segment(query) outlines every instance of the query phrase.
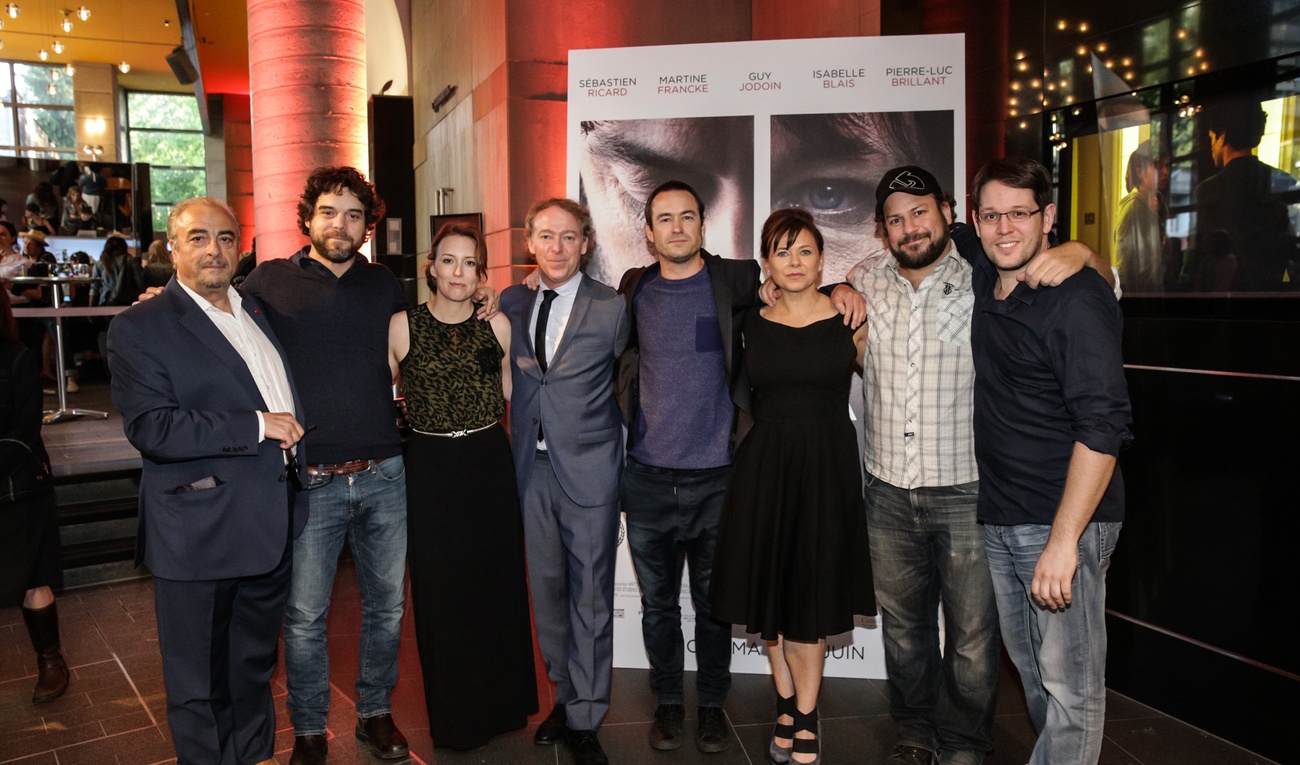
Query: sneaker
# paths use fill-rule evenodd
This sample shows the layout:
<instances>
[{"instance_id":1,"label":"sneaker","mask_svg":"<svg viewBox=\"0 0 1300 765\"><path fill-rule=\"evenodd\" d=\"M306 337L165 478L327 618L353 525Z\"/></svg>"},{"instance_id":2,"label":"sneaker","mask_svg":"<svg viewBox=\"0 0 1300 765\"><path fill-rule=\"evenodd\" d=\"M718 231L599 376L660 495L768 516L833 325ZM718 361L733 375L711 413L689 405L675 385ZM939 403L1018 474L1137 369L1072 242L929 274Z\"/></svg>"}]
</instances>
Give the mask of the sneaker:
<instances>
[{"instance_id":1,"label":"sneaker","mask_svg":"<svg viewBox=\"0 0 1300 765\"><path fill-rule=\"evenodd\" d=\"M695 741L698 749L703 752L714 753L723 751L729 747L734 736L733 732L724 712L720 707L700 707Z\"/></svg>"},{"instance_id":2,"label":"sneaker","mask_svg":"<svg viewBox=\"0 0 1300 765\"><path fill-rule=\"evenodd\" d=\"M661 704L657 709L654 715L654 722L649 732L649 743L652 748L659 750L672 750L681 747L684 716L684 707L680 704Z\"/></svg>"}]
</instances>

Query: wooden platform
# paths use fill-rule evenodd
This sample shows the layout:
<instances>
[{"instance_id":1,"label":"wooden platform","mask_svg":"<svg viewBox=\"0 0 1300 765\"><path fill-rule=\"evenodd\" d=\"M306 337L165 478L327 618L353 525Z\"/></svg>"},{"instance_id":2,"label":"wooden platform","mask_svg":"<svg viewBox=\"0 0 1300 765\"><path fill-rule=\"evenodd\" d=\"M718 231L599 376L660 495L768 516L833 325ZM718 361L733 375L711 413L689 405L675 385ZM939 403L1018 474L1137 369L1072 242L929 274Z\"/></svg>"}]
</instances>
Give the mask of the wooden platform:
<instances>
[{"instance_id":1,"label":"wooden platform","mask_svg":"<svg viewBox=\"0 0 1300 765\"><path fill-rule=\"evenodd\" d=\"M141 456L127 441L123 432L121 416L113 409L108 383L104 381L83 382L80 392L66 394L69 406L110 412L108 419L75 418L43 426L42 437L50 456L54 475L58 478L135 470L141 467ZM57 396L48 392L45 396L45 409L57 409Z\"/></svg>"}]
</instances>

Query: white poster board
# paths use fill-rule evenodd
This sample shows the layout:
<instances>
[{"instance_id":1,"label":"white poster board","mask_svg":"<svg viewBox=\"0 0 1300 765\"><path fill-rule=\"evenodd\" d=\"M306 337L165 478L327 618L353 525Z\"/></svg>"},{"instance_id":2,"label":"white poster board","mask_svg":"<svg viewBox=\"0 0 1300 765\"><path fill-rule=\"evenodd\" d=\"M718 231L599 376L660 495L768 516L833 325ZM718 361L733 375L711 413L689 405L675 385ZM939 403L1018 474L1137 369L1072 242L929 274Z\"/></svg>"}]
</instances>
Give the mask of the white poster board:
<instances>
[{"instance_id":1,"label":"white poster board","mask_svg":"<svg viewBox=\"0 0 1300 765\"><path fill-rule=\"evenodd\" d=\"M883 246L876 235L874 190L883 172L898 165L915 164L928 168L956 196L958 219L964 219L965 159L964 35L937 35L765 41L569 51L567 191L591 208L597 243L587 272L596 279L617 286L624 270L652 262L643 232L646 194L665 179L689 182L705 200L705 248L732 258L753 258L767 211L795 205L811 211L826 239L824 279L839 282L854 264ZM615 667L647 667L639 621L639 590L625 544L620 544L615 588ZM884 677L880 633L872 620L829 642L826 676ZM756 641L737 629L733 638L733 671L767 672L767 661ZM681 597L687 668L694 669L693 616L685 577Z\"/></svg>"}]
</instances>

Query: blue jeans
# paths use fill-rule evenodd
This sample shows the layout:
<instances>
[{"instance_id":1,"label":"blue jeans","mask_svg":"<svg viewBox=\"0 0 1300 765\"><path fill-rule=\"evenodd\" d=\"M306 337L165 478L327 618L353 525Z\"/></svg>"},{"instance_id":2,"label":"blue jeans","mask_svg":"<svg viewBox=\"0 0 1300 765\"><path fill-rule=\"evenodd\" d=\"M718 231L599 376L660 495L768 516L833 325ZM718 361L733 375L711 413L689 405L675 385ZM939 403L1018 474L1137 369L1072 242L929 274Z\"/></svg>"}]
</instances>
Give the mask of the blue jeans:
<instances>
[{"instance_id":1,"label":"blue jeans","mask_svg":"<svg viewBox=\"0 0 1300 765\"><path fill-rule=\"evenodd\" d=\"M689 562L691 598L695 614L695 644L698 706L721 707L730 688L731 627L712 619L709 592L717 534L731 470L730 466L703 470L675 470L644 466L628 458L620 486L622 508L626 515L627 539L641 591L643 637L650 665L650 686L661 704L683 704L684 642L681 625L680 596L684 562Z\"/></svg>"},{"instance_id":2,"label":"blue jeans","mask_svg":"<svg viewBox=\"0 0 1300 765\"><path fill-rule=\"evenodd\" d=\"M985 553L984 533L976 519L978 481L947 487L921 487L910 490L895 487L868 474L864 487L875 590L880 610L892 716L897 727L897 744L922 747L942 754L942 762L978 765L993 747L992 731L1000 661L997 608ZM944 616L944 651L940 654L938 612L941 603Z\"/></svg>"},{"instance_id":3,"label":"blue jeans","mask_svg":"<svg viewBox=\"0 0 1300 765\"><path fill-rule=\"evenodd\" d=\"M1072 602L1066 609L1053 612L1032 601L1031 587L1035 568L1052 530L1049 525L985 526L987 555L996 593L1004 643L1022 678L1030 717L1039 735L1030 759L1030 765L1092 765L1098 762L1104 734L1106 634L1105 622L1105 577L1122 523L1089 523L1078 543L1079 561L1072 583Z\"/></svg>"},{"instance_id":4,"label":"blue jeans","mask_svg":"<svg viewBox=\"0 0 1300 765\"><path fill-rule=\"evenodd\" d=\"M391 712L390 693L398 678L398 652L404 600L404 579L407 544L405 471L401 455L381 461L367 470L346 476L311 476L309 520L304 530L294 542L294 567L284 630L287 700L296 736L325 734L329 705L330 685L326 627L337 562L346 535L350 541L362 602L360 638L357 714L363 719Z\"/></svg>"}]
</instances>

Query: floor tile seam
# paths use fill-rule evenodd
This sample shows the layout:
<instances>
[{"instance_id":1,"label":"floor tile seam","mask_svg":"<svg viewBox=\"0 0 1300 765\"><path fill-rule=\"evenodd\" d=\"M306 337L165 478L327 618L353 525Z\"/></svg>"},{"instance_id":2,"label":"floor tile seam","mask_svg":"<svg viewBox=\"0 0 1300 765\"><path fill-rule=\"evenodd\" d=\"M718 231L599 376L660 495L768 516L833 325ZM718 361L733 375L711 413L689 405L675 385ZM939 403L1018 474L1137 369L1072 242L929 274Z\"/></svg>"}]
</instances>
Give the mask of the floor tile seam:
<instances>
[{"instance_id":1,"label":"floor tile seam","mask_svg":"<svg viewBox=\"0 0 1300 765\"><path fill-rule=\"evenodd\" d=\"M126 679L136 697L137 700L148 716L154 728L159 728L157 719L139 691L133 679L116 653L111 651L112 659L117 662L119 668Z\"/></svg>"}]
</instances>

